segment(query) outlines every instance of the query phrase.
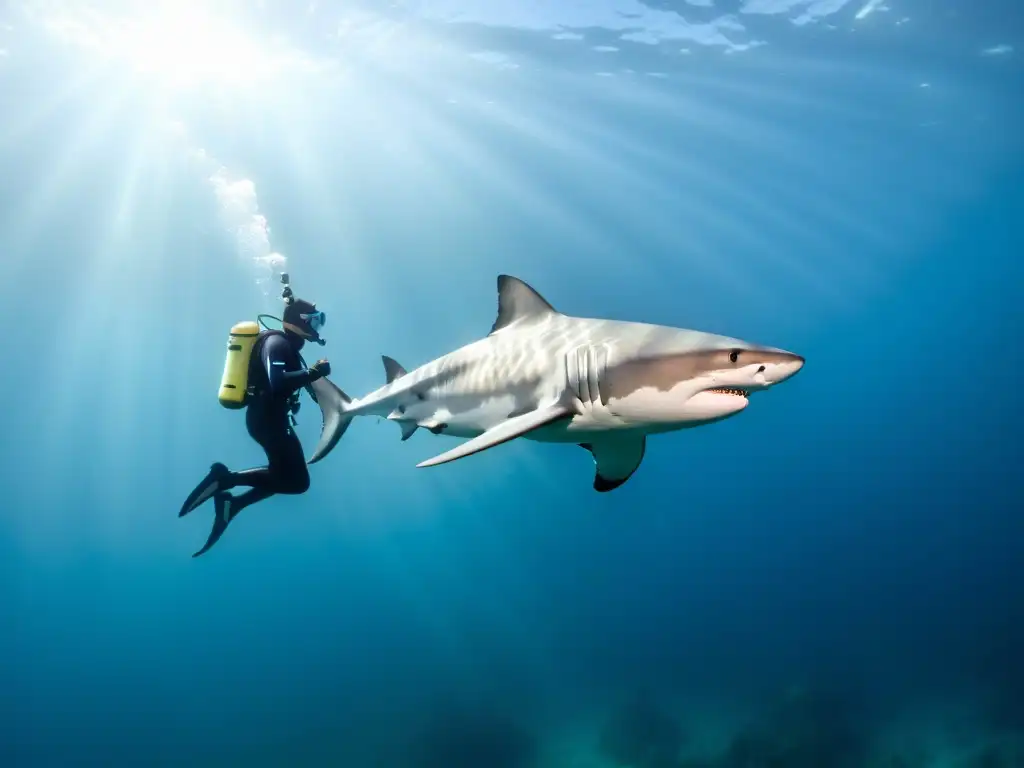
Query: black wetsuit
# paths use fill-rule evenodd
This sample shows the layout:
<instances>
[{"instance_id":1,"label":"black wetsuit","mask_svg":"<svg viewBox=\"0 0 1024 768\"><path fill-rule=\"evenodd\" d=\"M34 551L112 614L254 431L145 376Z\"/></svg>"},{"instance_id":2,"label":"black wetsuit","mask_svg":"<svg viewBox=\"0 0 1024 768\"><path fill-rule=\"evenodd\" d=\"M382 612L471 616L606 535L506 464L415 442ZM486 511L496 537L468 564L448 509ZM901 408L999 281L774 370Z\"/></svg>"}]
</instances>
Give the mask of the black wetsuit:
<instances>
[{"instance_id":1,"label":"black wetsuit","mask_svg":"<svg viewBox=\"0 0 1024 768\"><path fill-rule=\"evenodd\" d=\"M268 459L267 466L232 473L227 487L247 486L251 489L235 497L232 503L233 515L245 507L276 494L301 494L309 490L310 478L302 446L291 424L291 401L293 394L316 378L304 365L299 355L303 340L278 333L270 333L260 343L260 354L251 361L250 380L255 386L255 393L247 406L246 423L249 434L264 450Z\"/></svg>"}]
</instances>

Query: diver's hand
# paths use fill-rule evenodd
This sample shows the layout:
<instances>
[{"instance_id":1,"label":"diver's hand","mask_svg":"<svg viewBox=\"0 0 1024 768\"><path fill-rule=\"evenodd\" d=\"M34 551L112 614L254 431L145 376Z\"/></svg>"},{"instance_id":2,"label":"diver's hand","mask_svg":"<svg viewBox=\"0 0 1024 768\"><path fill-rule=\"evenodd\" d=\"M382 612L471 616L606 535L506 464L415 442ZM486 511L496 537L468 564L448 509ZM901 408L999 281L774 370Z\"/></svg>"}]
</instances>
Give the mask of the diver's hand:
<instances>
[{"instance_id":1,"label":"diver's hand","mask_svg":"<svg viewBox=\"0 0 1024 768\"><path fill-rule=\"evenodd\" d=\"M331 374L331 367L329 361L325 359L318 360L309 370L311 374L310 378L313 382Z\"/></svg>"}]
</instances>

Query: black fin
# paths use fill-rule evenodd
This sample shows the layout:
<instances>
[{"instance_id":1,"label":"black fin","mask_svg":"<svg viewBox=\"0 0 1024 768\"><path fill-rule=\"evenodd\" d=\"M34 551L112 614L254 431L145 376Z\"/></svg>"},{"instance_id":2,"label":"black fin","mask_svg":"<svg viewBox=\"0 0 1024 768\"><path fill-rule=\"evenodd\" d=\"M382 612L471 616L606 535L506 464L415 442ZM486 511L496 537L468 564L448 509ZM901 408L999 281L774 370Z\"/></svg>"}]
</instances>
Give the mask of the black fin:
<instances>
[{"instance_id":1,"label":"black fin","mask_svg":"<svg viewBox=\"0 0 1024 768\"><path fill-rule=\"evenodd\" d=\"M184 516L215 496L220 491L224 481L231 475L229 470L223 463L215 462L208 473L189 495L179 511L179 517Z\"/></svg>"},{"instance_id":2,"label":"black fin","mask_svg":"<svg viewBox=\"0 0 1024 768\"><path fill-rule=\"evenodd\" d=\"M230 493L224 492L216 494L215 499L216 509L213 524L207 541L203 548L193 554L193 558L199 557L210 549L219 540L230 523L231 517L225 515L226 507L233 498Z\"/></svg>"},{"instance_id":3,"label":"black fin","mask_svg":"<svg viewBox=\"0 0 1024 768\"><path fill-rule=\"evenodd\" d=\"M387 382L389 384L395 380L406 375L407 371L395 360L385 355L381 355L385 369Z\"/></svg>"},{"instance_id":4,"label":"black fin","mask_svg":"<svg viewBox=\"0 0 1024 768\"><path fill-rule=\"evenodd\" d=\"M558 314L556 310L535 290L522 280L508 275L500 275L497 280L498 292L498 315L489 333L493 333L505 327L517 320L528 318L538 318L550 313Z\"/></svg>"},{"instance_id":5,"label":"black fin","mask_svg":"<svg viewBox=\"0 0 1024 768\"><path fill-rule=\"evenodd\" d=\"M580 445L591 453L595 462L595 473L593 487L597 492L608 492L616 489L629 480L639 467L644 457L646 449L646 437L642 435L616 435L595 440L593 443L580 443Z\"/></svg>"}]
</instances>

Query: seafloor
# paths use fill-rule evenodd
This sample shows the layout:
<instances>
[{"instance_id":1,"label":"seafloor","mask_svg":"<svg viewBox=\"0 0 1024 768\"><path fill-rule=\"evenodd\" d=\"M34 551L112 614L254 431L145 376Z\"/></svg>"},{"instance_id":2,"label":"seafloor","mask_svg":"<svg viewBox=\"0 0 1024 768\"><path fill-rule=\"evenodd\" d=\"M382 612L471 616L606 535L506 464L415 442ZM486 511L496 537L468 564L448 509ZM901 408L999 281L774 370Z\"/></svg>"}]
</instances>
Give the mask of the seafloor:
<instances>
[{"instance_id":1,"label":"seafloor","mask_svg":"<svg viewBox=\"0 0 1024 768\"><path fill-rule=\"evenodd\" d=\"M525 725L527 718L472 709L439 711L391 756L375 760L373 768L647 768L1024 768L1024 723L989 705L961 701L948 705L926 703L902 711L871 712L839 696L795 686L761 703L758 708L713 707L693 702L670 702L641 691L576 722L553 724L542 733Z\"/></svg>"}]
</instances>

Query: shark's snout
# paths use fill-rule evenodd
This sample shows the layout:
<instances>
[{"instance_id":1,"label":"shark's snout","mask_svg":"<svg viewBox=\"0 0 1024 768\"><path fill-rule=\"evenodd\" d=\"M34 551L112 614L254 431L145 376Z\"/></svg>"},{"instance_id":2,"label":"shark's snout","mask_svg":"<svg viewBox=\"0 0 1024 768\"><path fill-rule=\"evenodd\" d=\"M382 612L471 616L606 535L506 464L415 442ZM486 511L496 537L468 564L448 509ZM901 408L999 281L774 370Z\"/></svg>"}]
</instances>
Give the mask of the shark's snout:
<instances>
[{"instance_id":1,"label":"shark's snout","mask_svg":"<svg viewBox=\"0 0 1024 768\"><path fill-rule=\"evenodd\" d=\"M790 353L776 353L771 361L767 361L761 368L765 369L758 375L764 378L765 385L769 386L783 382L790 378L800 371L804 365L805 359L801 356Z\"/></svg>"},{"instance_id":2,"label":"shark's snout","mask_svg":"<svg viewBox=\"0 0 1024 768\"><path fill-rule=\"evenodd\" d=\"M751 392L767 389L792 377L804 366L804 357L783 350L773 349L763 349L759 351L752 351L745 353L753 359L744 367L731 370L722 370L714 372L714 378L724 384L736 386Z\"/></svg>"}]
</instances>

